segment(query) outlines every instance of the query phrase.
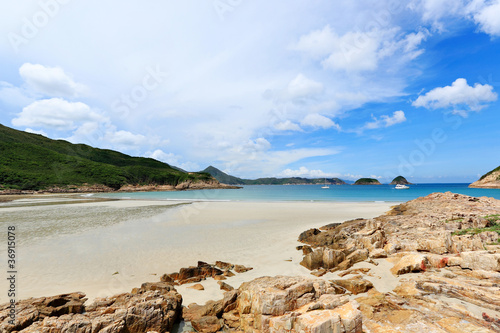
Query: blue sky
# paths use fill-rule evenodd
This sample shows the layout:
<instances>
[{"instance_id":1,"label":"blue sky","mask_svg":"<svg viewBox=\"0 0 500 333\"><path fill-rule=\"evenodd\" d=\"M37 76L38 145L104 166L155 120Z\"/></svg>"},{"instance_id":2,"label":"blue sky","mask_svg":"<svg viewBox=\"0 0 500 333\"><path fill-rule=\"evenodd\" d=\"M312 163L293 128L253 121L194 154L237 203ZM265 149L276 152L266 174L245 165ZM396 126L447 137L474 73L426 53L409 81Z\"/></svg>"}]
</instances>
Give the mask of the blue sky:
<instances>
[{"instance_id":1,"label":"blue sky","mask_svg":"<svg viewBox=\"0 0 500 333\"><path fill-rule=\"evenodd\" d=\"M248 178L271 176L334 177L351 180L361 177L377 177L384 183L401 174L413 182L472 182L480 175L500 165L498 150L500 142L500 65L500 1L473 0L349 1L284 1L239 0L133 1L26 0L0 3L0 124L52 137L120 151L136 156L148 156L194 172L213 165L233 175Z\"/></svg>"}]
</instances>

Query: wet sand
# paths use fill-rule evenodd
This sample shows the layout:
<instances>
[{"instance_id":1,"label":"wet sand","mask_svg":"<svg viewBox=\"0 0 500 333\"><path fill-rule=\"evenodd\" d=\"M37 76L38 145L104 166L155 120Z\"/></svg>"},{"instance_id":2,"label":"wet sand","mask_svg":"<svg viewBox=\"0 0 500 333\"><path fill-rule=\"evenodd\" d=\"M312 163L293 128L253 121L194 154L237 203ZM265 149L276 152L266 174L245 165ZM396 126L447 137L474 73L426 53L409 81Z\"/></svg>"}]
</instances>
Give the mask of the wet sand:
<instances>
[{"instance_id":1,"label":"wet sand","mask_svg":"<svg viewBox=\"0 0 500 333\"><path fill-rule=\"evenodd\" d=\"M127 292L145 282L159 281L161 274L178 271L182 267L196 265L198 259L212 264L217 260L253 267L251 271L228 278L225 282L236 288L243 282L262 276L287 275L312 276L308 270L298 264L302 259L301 251L296 250L298 234L307 229L360 217L367 218L375 217L389 210L394 203L294 202L201 202L128 200L75 202L68 203L67 198L58 203L51 199L50 203L31 205L29 199L21 204L15 201L0 206L0 224L5 236L0 239L0 258L6 258L6 231L8 225L15 225L17 242L18 299L22 299L78 291L86 293L89 299ZM198 291L182 286L176 287L183 296L185 305L192 302L203 303L208 300L221 298L223 294L215 280L209 279L202 282L206 290ZM7 301L6 293L0 293L0 304ZM7 290L7 283L1 279L0 290Z\"/></svg>"}]
</instances>

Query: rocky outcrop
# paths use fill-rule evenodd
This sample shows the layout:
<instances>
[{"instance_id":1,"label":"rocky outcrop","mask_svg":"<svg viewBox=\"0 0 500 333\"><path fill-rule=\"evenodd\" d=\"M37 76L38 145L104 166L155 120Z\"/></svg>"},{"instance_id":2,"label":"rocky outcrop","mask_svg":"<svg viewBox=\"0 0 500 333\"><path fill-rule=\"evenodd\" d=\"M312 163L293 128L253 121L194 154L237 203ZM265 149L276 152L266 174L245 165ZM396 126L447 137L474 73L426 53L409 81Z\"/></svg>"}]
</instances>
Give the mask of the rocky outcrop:
<instances>
[{"instance_id":1,"label":"rocky outcrop","mask_svg":"<svg viewBox=\"0 0 500 333\"><path fill-rule=\"evenodd\" d=\"M474 188L493 188L497 189L500 188L500 167L499 167L482 176L479 180L469 185L469 187Z\"/></svg>"},{"instance_id":2,"label":"rocky outcrop","mask_svg":"<svg viewBox=\"0 0 500 333\"><path fill-rule=\"evenodd\" d=\"M162 282L172 283L174 285L180 285L199 282L209 278L213 278L216 280L223 280L227 276L229 277L234 275L231 270L232 269L238 273L243 273L253 268L249 267L246 267L242 265L235 265L228 263L218 261L213 265L202 261L198 261L197 266L190 266L186 268L181 268L179 272L168 274L164 274L161 278Z\"/></svg>"},{"instance_id":3,"label":"rocky outcrop","mask_svg":"<svg viewBox=\"0 0 500 333\"><path fill-rule=\"evenodd\" d=\"M299 240L306 244L301 247L304 257L301 265L313 270L312 274L324 277L327 272L335 272L342 277L349 274L364 274L368 280L359 278L330 281L338 286L354 294L358 292L363 295L355 299L362 314L363 329L368 332L500 332L500 249L498 227L500 220L500 201L485 197L477 198L449 193L436 193L393 207L390 212L371 220L357 219L337 225L333 224L306 231L299 236ZM342 272L356 261L370 261L375 264L387 261L393 264L382 271L373 268L355 268ZM382 293L376 290L377 279L388 279L387 272L397 283L392 291ZM369 280L373 282L373 286L364 282Z\"/></svg>"},{"instance_id":4,"label":"rocky outcrop","mask_svg":"<svg viewBox=\"0 0 500 333\"><path fill-rule=\"evenodd\" d=\"M81 293L68 294L51 297L33 298L17 302L17 314L14 324L10 323L9 310L8 304L0 306L0 332L15 332L32 333L39 332L61 333L65 332L86 333L100 332L115 333L140 333L152 331L161 332L167 332L171 330L174 323L180 319L182 298L171 285L161 283L147 283L129 293L122 294L106 298L98 299L89 306L84 306L85 295Z\"/></svg>"},{"instance_id":5,"label":"rocky outcrop","mask_svg":"<svg viewBox=\"0 0 500 333\"><path fill-rule=\"evenodd\" d=\"M238 290L226 292L223 299L216 302L210 301L203 306L192 304L183 311L184 319L190 321L197 331L204 332L231 331L272 333L321 332L358 333L362 332L362 318L356 302L351 300L344 294L346 290L332 282L310 278L278 276L276 277L262 277L242 284Z\"/></svg>"}]
</instances>

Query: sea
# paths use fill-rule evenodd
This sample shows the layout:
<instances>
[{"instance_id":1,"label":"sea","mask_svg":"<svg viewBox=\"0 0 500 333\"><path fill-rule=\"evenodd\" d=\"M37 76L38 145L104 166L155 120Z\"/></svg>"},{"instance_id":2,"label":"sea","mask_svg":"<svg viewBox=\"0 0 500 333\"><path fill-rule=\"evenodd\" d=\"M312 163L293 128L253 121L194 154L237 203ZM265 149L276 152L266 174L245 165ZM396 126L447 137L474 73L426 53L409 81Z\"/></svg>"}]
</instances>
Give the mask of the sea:
<instances>
[{"instance_id":1,"label":"sea","mask_svg":"<svg viewBox=\"0 0 500 333\"><path fill-rule=\"evenodd\" d=\"M125 192L100 194L95 196L110 198L131 199L160 200L227 201L263 201L267 202L300 201L322 202L326 201L349 202L404 202L436 192L452 192L477 197L485 196L500 199L500 189L487 189L469 188L467 184L419 184L409 185L409 189L395 189L395 185L329 185L329 188L322 188L322 185L246 185L239 189L212 189L162 192L139 192L129 193Z\"/></svg>"}]
</instances>

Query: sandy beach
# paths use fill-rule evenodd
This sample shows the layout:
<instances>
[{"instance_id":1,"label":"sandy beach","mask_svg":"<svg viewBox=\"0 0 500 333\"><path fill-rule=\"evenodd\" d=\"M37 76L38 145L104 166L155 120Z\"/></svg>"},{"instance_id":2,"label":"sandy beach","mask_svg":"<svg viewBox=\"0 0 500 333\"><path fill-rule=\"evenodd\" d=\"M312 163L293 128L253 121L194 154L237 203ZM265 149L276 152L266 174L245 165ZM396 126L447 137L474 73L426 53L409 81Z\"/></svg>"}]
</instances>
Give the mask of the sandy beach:
<instances>
[{"instance_id":1,"label":"sandy beach","mask_svg":"<svg viewBox=\"0 0 500 333\"><path fill-rule=\"evenodd\" d=\"M289 275L311 277L310 272L298 264L302 259L302 253L296 250L298 234L310 228L361 217L368 218L377 216L389 210L394 203L284 202L207 202L120 200L107 201L81 200L80 196L67 197L46 196L35 199L29 198L2 204L0 208L0 222L4 231L10 224L17 227L18 299L79 291L86 293L90 301L96 298L129 291L145 282L159 281L161 274L178 271L182 267L196 265L198 260L213 263L218 260L254 267L251 271L228 278L225 282L236 288L243 282L262 276ZM195 302L201 304L208 300L221 298L223 294L215 280L209 279L202 282L206 290L200 292L181 285L177 288L184 298L184 304ZM0 257L6 257L6 236L0 240ZM0 303L7 302L6 295L0 294ZM5 291L7 286L3 279L0 288Z\"/></svg>"}]
</instances>

